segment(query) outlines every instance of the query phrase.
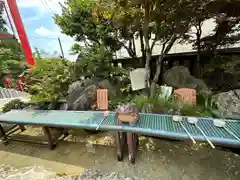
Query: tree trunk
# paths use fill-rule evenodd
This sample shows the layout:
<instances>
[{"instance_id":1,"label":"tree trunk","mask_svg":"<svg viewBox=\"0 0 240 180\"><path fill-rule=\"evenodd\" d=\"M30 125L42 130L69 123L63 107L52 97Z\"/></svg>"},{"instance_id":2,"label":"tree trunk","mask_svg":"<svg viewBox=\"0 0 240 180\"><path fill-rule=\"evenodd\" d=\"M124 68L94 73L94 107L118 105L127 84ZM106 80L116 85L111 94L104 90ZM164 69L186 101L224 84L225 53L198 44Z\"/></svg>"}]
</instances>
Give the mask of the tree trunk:
<instances>
[{"instance_id":1,"label":"tree trunk","mask_svg":"<svg viewBox=\"0 0 240 180\"><path fill-rule=\"evenodd\" d=\"M132 42L133 46L133 50L136 55L136 48L134 36L133 37Z\"/></svg>"},{"instance_id":2,"label":"tree trunk","mask_svg":"<svg viewBox=\"0 0 240 180\"><path fill-rule=\"evenodd\" d=\"M150 93L149 89L150 75L150 68L151 54L152 56L149 43L149 31L150 15L150 5L148 1L145 1L145 7L144 5L145 11L145 13L143 27L143 35L145 43L146 57L145 68L147 72L146 83L146 85L148 93Z\"/></svg>"},{"instance_id":3,"label":"tree trunk","mask_svg":"<svg viewBox=\"0 0 240 180\"><path fill-rule=\"evenodd\" d=\"M151 81L150 92L150 96L152 97L154 96L156 92L156 88L158 81L161 71L162 64L163 58L164 55L162 54L158 57L156 65L156 70L152 83Z\"/></svg>"},{"instance_id":4,"label":"tree trunk","mask_svg":"<svg viewBox=\"0 0 240 180\"><path fill-rule=\"evenodd\" d=\"M196 37L197 35L197 59L194 66L194 75L197 77L201 77L200 68L200 63L201 53L201 49L200 44L202 31L201 26L201 22L198 22L198 24L196 28L197 30Z\"/></svg>"},{"instance_id":5,"label":"tree trunk","mask_svg":"<svg viewBox=\"0 0 240 180\"><path fill-rule=\"evenodd\" d=\"M145 68L147 72L147 80L146 84L148 88L148 82L150 82L150 66L151 56L151 52L149 42L149 31L150 15L150 6L148 1L146 1L145 6L145 14L143 28L144 41L145 41L146 57Z\"/></svg>"},{"instance_id":6,"label":"tree trunk","mask_svg":"<svg viewBox=\"0 0 240 180\"><path fill-rule=\"evenodd\" d=\"M173 34L170 40L165 42L162 47L161 55L158 57L156 65L156 71L152 82L151 83L150 92L150 96L153 97L155 95L156 91L156 86L158 82L160 74L161 74L161 69L163 60L170 50L173 45L177 39L177 37L174 33L174 36ZM168 41L169 42L166 48L165 47Z\"/></svg>"},{"instance_id":7,"label":"tree trunk","mask_svg":"<svg viewBox=\"0 0 240 180\"><path fill-rule=\"evenodd\" d=\"M140 38L140 43L141 47L142 57L140 61L141 66L145 65L143 64L146 63L146 54L144 44L143 31L141 28L139 32Z\"/></svg>"}]
</instances>

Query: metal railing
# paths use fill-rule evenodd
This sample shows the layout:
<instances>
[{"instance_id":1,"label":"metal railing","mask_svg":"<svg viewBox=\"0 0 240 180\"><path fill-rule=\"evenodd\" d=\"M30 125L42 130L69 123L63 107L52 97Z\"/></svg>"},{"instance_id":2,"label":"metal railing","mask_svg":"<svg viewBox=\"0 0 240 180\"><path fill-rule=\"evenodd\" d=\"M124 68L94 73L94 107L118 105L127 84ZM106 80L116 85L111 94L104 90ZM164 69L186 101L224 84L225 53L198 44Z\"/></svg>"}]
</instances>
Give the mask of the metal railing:
<instances>
[{"instance_id":1,"label":"metal railing","mask_svg":"<svg viewBox=\"0 0 240 180\"><path fill-rule=\"evenodd\" d=\"M14 98L23 97L29 96L29 94L25 92L14 90L16 89L9 89L0 87L0 99L10 98Z\"/></svg>"},{"instance_id":2,"label":"metal railing","mask_svg":"<svg viewBox=\"0 0 240 180\"><path fill-rule=\"evenodd\" d=\"M18 91L14 89L9 89L0 87L0 112L1 110L4 106L6 104L13 100L18 99L19 99L24 102L29 102L30 98L30 94L26 93L27 92Z\"/></svg>"}]
</instances>

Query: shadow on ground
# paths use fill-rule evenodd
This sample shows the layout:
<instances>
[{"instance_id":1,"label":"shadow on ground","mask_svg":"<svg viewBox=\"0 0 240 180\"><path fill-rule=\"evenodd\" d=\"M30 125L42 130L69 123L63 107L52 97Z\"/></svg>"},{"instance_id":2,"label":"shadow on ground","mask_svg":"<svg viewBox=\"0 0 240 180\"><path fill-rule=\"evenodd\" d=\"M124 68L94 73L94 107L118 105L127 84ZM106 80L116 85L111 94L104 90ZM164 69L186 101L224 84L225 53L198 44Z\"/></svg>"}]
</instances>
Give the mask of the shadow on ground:
<instances>
[{"instance_id":1,"label":"shadow on ground","mask_svg":"<svg viewBox=\"0 0 240 180\"><path fill-rule=\"evenodd\" d=\"M59 142L58 147L54 150L49 150L46 146L35 144L31 144L20 142L10 142L9 146L0 145L0 154L1 164L13 165L19 168L34 165L44 166L51 169L61 174L68 173L73 174L77 174L86 169L91 168L109 172L119 172L129 176L135 176L145 180L195 180L229 180L240 180L240 157L232 152L223 150L218 148L214 150L205 144L199 144L195 146L177 141L170 141L155 139L148 137L140 137L140 149L138 152L135 166L128 162L126 155L123 162L118 162L116 156L114 145L114 139L112 134L106 133L91 134L83 131L74 131L72 130L69 137L63 141ZM40 128L29 128L24 134L25 138L44 138ZM90 141L93 145L89 144Z\"/></svg>"}]
</instances>

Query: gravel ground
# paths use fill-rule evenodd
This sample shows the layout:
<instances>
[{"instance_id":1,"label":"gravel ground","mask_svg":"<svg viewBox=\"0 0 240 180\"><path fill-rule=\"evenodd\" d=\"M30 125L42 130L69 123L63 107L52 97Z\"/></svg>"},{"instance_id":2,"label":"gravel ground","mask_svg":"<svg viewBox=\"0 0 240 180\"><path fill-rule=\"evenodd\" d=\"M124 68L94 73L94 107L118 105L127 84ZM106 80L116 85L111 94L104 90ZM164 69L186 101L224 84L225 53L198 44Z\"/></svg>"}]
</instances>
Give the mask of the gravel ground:
<instances>
[{"instance_id":1,"label":"gravel ground","mask_svg":"<svg viewBox=\"0 0 240 180\"><path fill-rule=\"evenodd\" d=\"M57 173L47 170L42 167L38 167L34 166L21 169L17 169L12 166L11 166L4 165L0 166L0 180L139 180L139 178L126 177L122 174L113 172L109 173L104 173L98 170L89 170L91 169L85 170L82 175L66 176L61 176L57 175Z\"/></svg>"},{"instance_id":2,"label":"gravel ground","mask_svg":"<svg viewBox=\"0 0 240 180\"><path fill-rule=\"evenodd\" d=\"M107 133L90 134L83 131L70 131L69 137L63 141L59 142L58 146L53 152L44 146L37 144L33 144L11 141L8 146L3 146L0 142L0 176L0 180L88 180L240 180L240 156L226 149L219 148L213 149L207 144L198 144L194 146L190 143L186 142L172 141L147 137L140 137L140 145L135 165L130 164L126 155L123 162L118 162L116 158L116 152L113 134ZM40 138L42 135L42 130L37 127L27 127L27 131L18 136L26 139Z\"/></svg>"}]
</instances>

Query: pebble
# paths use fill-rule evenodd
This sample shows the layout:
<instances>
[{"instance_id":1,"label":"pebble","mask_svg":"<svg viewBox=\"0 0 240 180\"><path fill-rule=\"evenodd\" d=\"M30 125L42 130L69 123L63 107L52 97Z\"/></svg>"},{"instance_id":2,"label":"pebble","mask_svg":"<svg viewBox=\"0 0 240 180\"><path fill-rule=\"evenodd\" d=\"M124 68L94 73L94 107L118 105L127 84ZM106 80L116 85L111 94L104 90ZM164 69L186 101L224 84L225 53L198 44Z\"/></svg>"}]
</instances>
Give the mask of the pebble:
<instances>
[{"instance_id":1,"label":"pebble","mask_svg":"<svg viewBox=\"0 0 240 180\"><path fill-rule=\"evenodd\" d=\"M64 176L63 175L59 176L58 174L53 172L49 170L47 170L42 167L38 167L34 166L20 169L17 169L11 166L4 165L0 166L0 180L18 180L22 179L33 180L141 180L138 178L134 177L127 177L122 174L114 172L106 173L104 173L98 170L94 170L90 169L84 171L81 175L67 176L68 175Z\"/></svg>"}]
</instances>

